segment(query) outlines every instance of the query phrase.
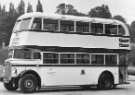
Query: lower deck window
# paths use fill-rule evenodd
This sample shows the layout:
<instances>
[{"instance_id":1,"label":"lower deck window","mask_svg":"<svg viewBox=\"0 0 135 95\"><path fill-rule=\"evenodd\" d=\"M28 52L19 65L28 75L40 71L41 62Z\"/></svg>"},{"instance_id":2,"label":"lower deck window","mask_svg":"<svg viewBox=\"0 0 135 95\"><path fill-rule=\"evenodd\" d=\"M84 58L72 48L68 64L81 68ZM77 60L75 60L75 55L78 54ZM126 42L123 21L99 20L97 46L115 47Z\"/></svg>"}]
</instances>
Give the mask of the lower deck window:
<instances>
[{"instance_id":1,"label":"lower deck window","mask_svg":"<svg viewBox=\"0 0 135 95\"><path fill-rule=\"evenodd\" d=\"M63 64L74 64L74 54L60 54L60 63Z\"/></svg>"},{"instance_id":2,"label":"lower deck window","mask_svg":"<svg viewBox=\"0 0 135 95\"><path fill-rule=\"evenodd\" d=\"M93 54L87 53L61 53L56 52L54 53L44 53L43 56L43 63L46 64L66 64L68 65L73 64L80 65L78 64L83 65L91 65L89 64L94 65L108 65L106 66L117 65L118 63L118 61L117 54L108 54L110 53L104 54L97 54L91 53ZM35 57L36 59L40 59L40 55L37 53L35 53Z\"/></svg>"},{"instance_id":3,"label":"lower deck window","mask_svg":"<svg viewBox=\"0 0 135 95\"><path fill-rule=\"evenodd\" d=\"M89 54L77 54L76 56L76 60L77 64L89 64L90 62L90 58Z\"/></svg>"},{"instance_id":4,"label":"lower deck window","mask_svg":"<svg viewBox=\"0 0 135 95\"><path fill-rule=\"evenodd\" d=\"M91 64L96 65L104 65L104 55L91 55Z\"/></svg>"},{"instance_id":5,"label":"lower deck window","mask_svg":"<svg viewBox=\"0 0 135 95\"><path fill-rule=\"evenodd\" d=\"M52 53L44 53L43 58L43 63L46 64L58 64L58 54Z\"/></svg>"},{"instance_id":6,"label":"lower deck window","mask_svg":"<svg viewBox=\"0 0 135 95\"><path fill-rule=\"evenodd\" d=\"M106 55L105 57L106 65L117 65L117 56L115 55Z\"/></svg>"}]
</instances>

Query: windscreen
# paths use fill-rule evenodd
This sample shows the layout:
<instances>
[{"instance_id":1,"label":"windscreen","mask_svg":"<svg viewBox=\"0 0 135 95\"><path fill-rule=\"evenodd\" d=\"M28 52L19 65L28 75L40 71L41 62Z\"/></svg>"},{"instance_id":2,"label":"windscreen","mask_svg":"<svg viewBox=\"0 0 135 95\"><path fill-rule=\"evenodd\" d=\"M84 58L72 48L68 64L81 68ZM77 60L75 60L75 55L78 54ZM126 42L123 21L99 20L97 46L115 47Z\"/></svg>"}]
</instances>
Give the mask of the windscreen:
<instances>
[{"instance_id":1,"label":"windscreen","mask_svg":"<svg viewBox=\"0 0 135 95\"><path fill-rule=\"evenodd\" d=\"M16 49L14 50L14 54L13 58L26 59L31 59L31 51L28 49Z\"/></svg>"},{"instance_id":2,"label":"windscreen","mask_svg":"<svg viewBox=\"0 0 135 95\"><path fill-rule=\"evenodd\" d=\"M31 18L24 18L26 19L19 20L18 19L16 23L13 31L16 32L24 30L28 30L29 29L30 21L31 23Z\"/></svg>"},{"instance_id":3,"label":"windscreen","mask_svg":"<svg viewBox=\"0 0 135 95\"><path fill-rule=\"evenodd\" d=\"M41 57L40 52L36 52L30 49L11 49L10 51L9 49L8 58L24 59L41 59Z\"/></svg>"}]
</instances>

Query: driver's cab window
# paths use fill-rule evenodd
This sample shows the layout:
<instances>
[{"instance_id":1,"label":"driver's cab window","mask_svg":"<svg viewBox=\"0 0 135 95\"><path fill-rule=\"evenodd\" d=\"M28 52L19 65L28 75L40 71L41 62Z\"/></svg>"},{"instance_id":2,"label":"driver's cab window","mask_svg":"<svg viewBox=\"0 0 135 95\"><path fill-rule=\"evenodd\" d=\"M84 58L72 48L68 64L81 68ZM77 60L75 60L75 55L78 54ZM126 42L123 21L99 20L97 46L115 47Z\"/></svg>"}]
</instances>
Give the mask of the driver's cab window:
<instances>
[{"instance_id":1,"label":"driver's cab window","mask_svg":"<svg viewBox=\"0 0 135 95\"><path fill-rule=\"evenodd\" d=\"M32 30L41 30L42 24L42 19L40 18L35 18L33 21L32 26Z\"/></svg>"},{"instance_id":2,"label":"driver's cab window","mask_svg":"<svg viewBox=\"0 0 135 95\"><path fill-rule=\"evenodd\" d=\"M41 54L37 52L36 51L33 55L33 59L41 59Z\"/></svg>"}]
</instances>

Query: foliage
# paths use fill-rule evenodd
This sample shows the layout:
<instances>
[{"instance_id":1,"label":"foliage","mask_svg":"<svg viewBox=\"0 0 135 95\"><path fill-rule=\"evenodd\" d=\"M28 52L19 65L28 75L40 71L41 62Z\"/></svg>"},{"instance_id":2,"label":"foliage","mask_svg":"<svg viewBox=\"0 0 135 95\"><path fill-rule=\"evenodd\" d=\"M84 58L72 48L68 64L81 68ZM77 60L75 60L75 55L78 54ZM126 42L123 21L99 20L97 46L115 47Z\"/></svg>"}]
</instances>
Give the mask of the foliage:
<instances>
[{"instance_id":1,"label":"foliage","mask_svg":"<svg viewBox=\"0 0 135 95\"><path fill-rule=\"evenodd\" d=\"M135 57L134 59L135 55L135 47L133 42L131 45L131 49L132 49L128 55L128 65L131 66L135 66Z\"/></svg>"},{"instance_id":2,"label":"foliage","mask_svg":"<svg viewBox=\"0 0 135 95\"><path fill-rule=\"evenodd\" d=\"M43 8L41 3L40 0L38 0L38 3L36 7L36 11L39 12L43 12Z\"/></svg>"},{"instance_id":3,"label":"foliage","mask_svg":"<svg viewBox=\"0 0 135 95\"><path fill-rule=\"evenodd\" d=\"M25 13L25 4L23 0L21 0L17 8L17 13L20 15Z\"/></svg>"},{"instance_id":4,"label":"foliage","mask_svg":"<svg viewBox=\"0 0 135 95\"><path fill-rule=\"evenodd\" d=\"M33 9L31 4L29 3L28 2L27 13L32 12L33 12Z\"/></svg>"},{"instance_id":5,"label":"foliage","mask_svg":"<svg viewBox=\"0 0 135 95\"><path fill-rule=\"evenodd\" d=\"M123 22L124 23L126 23L126 20L124 19L125 18L120 15L117 15L112 18Z\"/></svg>"},{"instance_id":6,"label":"foliage","mask_svg":"<svg viewBox=\"0 0 135 95\"><path fill-rule=\"evenodd\" d=\"M134 43L135 43L135 21L133 21L130 26L130 32L131 42Z\"/></svg>"},{"instance_id":7,"label":"foliage","mask_svg":"<svg viewBox=\"0 0 135 95\"><path fill-rule=\"evenodd\" d=\"M7 60L8 54L8 48L7 47L3 49L0 49L0 64L1 66L4 62L6 58Z\"/></svg>"},{"instance_id":8,"label":"foliage","mask_svg":"<svg viewBox=\"0 0 135 95\"><path fill-rule=\"evenodd\" d=\"M72 15L83 16L87 16L84 14L79 12L75 9L73 5L69 4L62 3L58 5L57 8L56 13L61 14Z\"/></svg>"},{"instance_id":9,"label":"foliage","mask_svg":"<svg viewBox=\"0 0 135 95\"><path fill-rule=\"evenodd\" d=\"M16 14L16 9L14 8L14 4L12 3L10 3L9 8L9 15L11 16L15 16Z\"/></svg>"},{"instance_id":10,"label":"foliage","mask_svg":"<svg viewBox=\"0 0 135 95\"><path fill-rule=\"evenodd\" d=\"M5 4L2 8L1 13L2 15L6 15L6 13Z\"/></svg>"},{"instance_id":11,"label":"foliage","mask_svg":"<svg viewBox=\"0 0 135 95\"><path fill-rule=\"evenodd\" d=\"M92 8L88 14L90 17L94 17L107 18L111 18L112 16L110 12L109 7L106 5L101 5L103 6L98 6L94 8Z\"/></svg>"}]
</instances>

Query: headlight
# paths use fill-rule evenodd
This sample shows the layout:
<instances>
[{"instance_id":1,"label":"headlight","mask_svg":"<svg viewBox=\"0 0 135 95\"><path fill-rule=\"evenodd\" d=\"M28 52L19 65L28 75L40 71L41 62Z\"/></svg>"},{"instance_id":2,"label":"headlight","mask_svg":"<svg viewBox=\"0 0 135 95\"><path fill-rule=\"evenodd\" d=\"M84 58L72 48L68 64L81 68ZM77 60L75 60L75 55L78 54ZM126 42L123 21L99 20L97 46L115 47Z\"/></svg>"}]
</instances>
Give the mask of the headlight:
<instances>
[{"instance_id":1,"label":"headlight","mask_svg":"<svg viewBox=\"0 0 135 95\"><path fill-rule=\"evenodd\" d=\"M14 66L12 69L12 74L18 75L17 74L17 70Z\"/></svg>"}]
</instances>

